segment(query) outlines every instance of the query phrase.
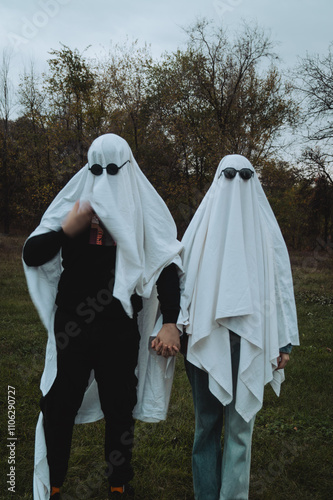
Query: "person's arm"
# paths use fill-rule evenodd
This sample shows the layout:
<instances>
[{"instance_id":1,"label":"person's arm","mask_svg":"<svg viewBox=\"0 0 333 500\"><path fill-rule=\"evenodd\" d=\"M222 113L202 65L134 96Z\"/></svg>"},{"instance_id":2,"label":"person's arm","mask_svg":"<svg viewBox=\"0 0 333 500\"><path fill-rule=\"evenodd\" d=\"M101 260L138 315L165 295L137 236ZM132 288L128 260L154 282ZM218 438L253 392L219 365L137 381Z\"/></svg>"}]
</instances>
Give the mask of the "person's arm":
<instances>
[{"instance_id":1,"label":"person's arm","mask_svg":"<svg viewBox=\"0 0 333 500\"><path fill-rule=\"evenodd\" d=\"M179 280L177 266L174 264L169 264L162 272L157 282L158 298L160 302L161 311L163 318L163 326L152 343L152 348L160 355L166 357L177 354L178 351L179 353L180 343L179 337L180 333L176 326L176 324L180 308L180 295Z\"/></svg>"},{"instance_id":2,"label":"person's arm","mask_svg":"<svg viewBox=\"0 0 333 500\"><path fill-rule=\"evenodd\" d=\"M57 254L61 247L65 238L72 238L89 226L93 212L93 211L89 203L82 203L80 207L80 201L77 201L72 209L68 214L61 227L58 231L52 231L29 238L26 242L23 251L23 261L30 267L36 267L44 264L52 259Z\"/></svg>"},{"instance_id":3,"label":"person's arm","mask_svg":"<svg viewBox=\"0 0 333 500\"><path fill-rule=\"evenodd\" d=\"M63 239L65 236L62 228L58 231L52 231L35 236L28 239L25 244L23 250L23 259L26 265L30 267L35 267L40 266L51 260L59 251L61 247Z\"/></svg>"},{"instance_id":4,"label":"person's arm","mask_svg":"<svg viewBox=\"0 0 333 500\"><path fill-rule=\"evenodd\" d=\"M170 323L176 324L180 309L180 292L178 270L177 266L173 263L164 268L159 277L156 284L157 285L158 299L160 303L160 306L163 319L163 324Z\"/></svg>"}]
</instances>

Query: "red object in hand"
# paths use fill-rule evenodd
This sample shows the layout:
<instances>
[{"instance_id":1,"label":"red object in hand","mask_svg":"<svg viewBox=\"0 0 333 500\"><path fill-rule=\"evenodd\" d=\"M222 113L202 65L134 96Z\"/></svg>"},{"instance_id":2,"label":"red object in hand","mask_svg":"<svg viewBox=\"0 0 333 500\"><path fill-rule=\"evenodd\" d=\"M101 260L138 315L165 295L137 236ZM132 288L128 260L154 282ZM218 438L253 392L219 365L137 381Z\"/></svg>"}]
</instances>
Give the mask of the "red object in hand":
<instances>
[{"instance_id":1,"label":"red object in hand","mask_svg":"<svg viewBox=\"0 0 333 500\"><path fill-rule=\"evenodd\" d=\"M90 231L89 242L90 244L99 245L103 245L103 234L104 232L101 226L100 227L100 222L97 216L95 214L92 218Z\"/></svg>"}]
</instances>

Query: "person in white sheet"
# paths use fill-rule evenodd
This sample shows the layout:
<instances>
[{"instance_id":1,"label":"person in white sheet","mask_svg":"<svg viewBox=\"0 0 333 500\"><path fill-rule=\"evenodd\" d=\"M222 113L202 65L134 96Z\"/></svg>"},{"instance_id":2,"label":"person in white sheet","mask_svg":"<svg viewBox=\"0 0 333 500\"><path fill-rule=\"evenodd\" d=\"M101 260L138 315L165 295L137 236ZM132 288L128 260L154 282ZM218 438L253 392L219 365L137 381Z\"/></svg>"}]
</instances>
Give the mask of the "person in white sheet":
<instances>
[{"instance_id":1,"label":"person in white sheet","mask_svg":"<svg viewBox=\"0 0 333 500\"><path fill-rule=\"evenodd\" d=\"M158 409L164 387L154 380L160 398L152 410L137 400L137 381L145 377L149 338L156 318L158 303L154 289L156 283L162 318L156 349L162 355L176 354L179 346L179 333L176 326L179 309L180 242L176 238L176 227L166 205L140 170L126 141L114 134L107 134L95 139L88 152L88 164L79 171L60 192L45 213L39 226L26 241L23 252L24 266L31 295L49 334L44 372L41 383L41 412L36 432L34 487L34 500L58 499L67 471L74 422L79 423L105 418L105 456L110 497L133 498L133 491L129 483L133 477L131 462L134 427L133 408L140 419L154 421L164 418L165 407ZM138 314L143 316L141 332L138 326ZM140 339L142 354L137 368Z\"/></svg>"},{"instance_id":2,"label":"person in white sheet","mask_svg":"<svg viewBox=\"0 0 333 500\"><path fill-rule=\"evenodd\" d=\"M252 165L244 156L230 154L221 160L211 186L196 212L182 239L185 280L181 285L181 310L177 325L186 329L188 343L185 363L192 390L195 413L195 432L192 459L195 500L231 500L248 498L250 470L252 434L255 416L262 406L265 383L270 383L278 396L292 345L299 345L297 321L289 256L277 222ZM223 453L221 447L221 436L223 421L225 428Z\"/></svg>"}]
</instances>

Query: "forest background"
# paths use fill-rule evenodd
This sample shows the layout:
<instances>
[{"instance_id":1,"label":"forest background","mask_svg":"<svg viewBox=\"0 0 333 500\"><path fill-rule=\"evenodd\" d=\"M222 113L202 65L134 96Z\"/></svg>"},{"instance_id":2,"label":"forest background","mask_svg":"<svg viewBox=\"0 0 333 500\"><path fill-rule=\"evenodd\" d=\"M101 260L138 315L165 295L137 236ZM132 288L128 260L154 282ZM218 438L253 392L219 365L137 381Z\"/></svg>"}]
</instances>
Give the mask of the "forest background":
<instances>
[{"instance_id":1,"label":"forest background","mask_svg":"<svg viewBox=\"0 0 333 500\"><path fill-rule=\"evenodd\" d=\"M28 232L38 224L41 216L58 191L86 162L87 151L92 141L101 134L111 132L118 134L127 140L140 167L168 205L175 219L181 237L212 180L219 162L224 155L233 153L244 154L255 167L281 228L289 249L323 249L332 252L333 185L331 172L333 125L332 119L333 93L333 60L330 46L326 55L306 56L286 75L279 71L274 44L262 29L255 25L243 24L237 33L231 34L206 20L199 20L186 30L187 46L154 61L147 45L140 46L137 42L113 45L95 58L87 58L85 54L64 45L50 51L49 67L45 74L37 75L33 64L22 70L20 83L14 90L10 80L10 51L5 49L0 66L0 141L1 147L0 170L0 220L4 234Z\"/></svg>"}]
</instances>

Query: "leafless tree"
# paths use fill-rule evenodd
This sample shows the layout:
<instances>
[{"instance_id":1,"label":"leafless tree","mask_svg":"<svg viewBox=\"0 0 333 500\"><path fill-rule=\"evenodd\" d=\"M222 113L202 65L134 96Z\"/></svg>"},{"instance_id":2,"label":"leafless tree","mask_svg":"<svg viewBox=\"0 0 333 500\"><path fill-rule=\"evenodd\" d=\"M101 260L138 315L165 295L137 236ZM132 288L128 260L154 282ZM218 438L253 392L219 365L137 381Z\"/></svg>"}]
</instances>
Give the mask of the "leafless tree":
<instances>
[{"instance_id":1,"label":"leafless tree","mask_svg":"<svg viewBox=\"0 0 333 500\"><path fill-rule=\"evenodd\" d=\"M11 51L5 47L2 54L2 59L0 69L0 108L1 130L1 167L2 215L4 231L5 235L9 233L10 221L10 211L9 207L10 203L10 189L8 173L8 152L9 130L9 124L10 116L14 106L14 91L9 76L11 56Z\"/></svg>"},{"instance_id":2,"label":"leafless tree","mask_svg":"<svg viewBox=\"0 0 333 500\"><path fill-rule=\"evenodd\" d=\"M293 73L293 86L303 111L305 129L304 127L303 137L305 144L300 159L302 167L307 174L313 179L322 178L328 185L333 187L333 152L332 148L333 144L333 41L329 47L326 55L321 56L317 54L313 55L307 54L305 58L300 58L297 66Z\"/></svg>"},{"instance_id":3,"label":"leafless tree","mask_svg":"<svg viewBox=\"0 0 333 500\"><path fill-rule=\"evenodd\" d=\"M328 54L324 56L314 55L308 55L304 58L300 59L296 72L297 78L294 86L302 98L306 109L307 121L309 125L308 132L308 139L316 141L325 141L333 139L333 42L328 48Z\"/></svg>"}]
</instances>

